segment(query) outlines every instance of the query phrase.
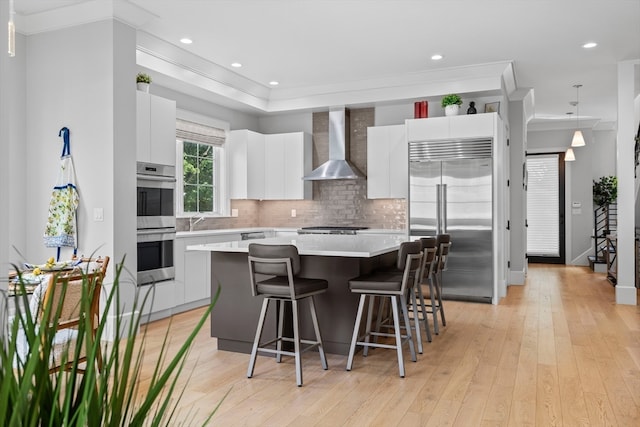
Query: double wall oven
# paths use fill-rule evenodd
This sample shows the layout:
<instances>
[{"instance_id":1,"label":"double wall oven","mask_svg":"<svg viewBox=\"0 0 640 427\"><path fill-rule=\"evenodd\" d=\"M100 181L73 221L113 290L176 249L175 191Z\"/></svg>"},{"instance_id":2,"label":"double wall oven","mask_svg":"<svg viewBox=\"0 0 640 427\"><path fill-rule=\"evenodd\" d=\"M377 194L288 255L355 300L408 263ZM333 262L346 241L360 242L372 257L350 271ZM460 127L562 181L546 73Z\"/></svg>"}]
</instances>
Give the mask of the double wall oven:
<instances>
[{"instance_id":1,"label":"double wall oven","mask_svg":"<svg viewBox=\"0 0 640 427\"><path fill-rule=\"evenodd\" d=\"M174 166L137 162L137 278L138 286L175 279L174 256L174 244L176 232L175 201L175 194L176 182Z\"/></svg>"}]
</instances>

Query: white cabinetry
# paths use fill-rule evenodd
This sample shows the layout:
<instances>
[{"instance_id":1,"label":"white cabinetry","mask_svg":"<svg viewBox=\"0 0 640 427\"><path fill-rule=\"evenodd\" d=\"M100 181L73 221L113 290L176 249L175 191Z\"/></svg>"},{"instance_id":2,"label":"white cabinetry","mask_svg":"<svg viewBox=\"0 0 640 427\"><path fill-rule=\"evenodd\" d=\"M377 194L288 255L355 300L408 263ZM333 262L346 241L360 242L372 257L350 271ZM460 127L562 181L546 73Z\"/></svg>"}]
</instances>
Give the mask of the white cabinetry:
<instances>
[{"instance_id":1,"label":"white cabinetry","mask_svg":"<svg viewBox=\"0 0 640 427\"><path fill-rule=\"evenodd\" d=\"M231 189L230 194L232 199L286 200L307 199L312 198L312 183L302 180L303 175L311 171L312 140L310 135L302 132L265 135L248 130L230 131L229 139L227 143L231 174Z\"/></svg>"},{"instance_id":2,"label":"white cabinetry","mask_svg":"<svg viewBox=\"0 0 640 427\"><path fill-rule=\"evenodd\" d=\"M404 125L369 127L367 131L367 195L368 199L387 198L406 198L408 190L408 147Z\"/></svg>"},{"instance_id":3,"label":"white cabinetry","mask_svg":"<svg viewBox=\"0 0 640 427\"><path fill-rule=\"evenodd\" d=\"M265 191L264 200L288 200L311 199L312 195L312 182L302 180L303 176L311 171L311 158L312 140L310 135L302 132L265 135Z\"/></svg>"},{"instance_id":4,"label":"white cabinetry","mask_svg":"<svg viewBox=\"0 0 640 427\"><path fill-rule=\"evenodd\" d=\"M264 184L265 171L265 152L264 135L248 130L234 130L229 133L229 137L226 143L227 157L231 173L230 186L230 199L264 199L265 183Z\"/></svg>"},{"instance_id":5,"label":"white cabinetry","mask_svg":"<svg viewBox=\"0 0 640 427\"><path fill-rule=\"evenodd\" d=\"M176 157L176 102L146 93L137 90L136 94L137 108L136 160L139 161L170 165L175 165Z\"/></svg>"},{"instance_id":6,"label":"white cabinetry","mask_svg":"<svg viewBox=\"0 0 640 427\"><path fill-rule=\"evenodd\" d=\"M210 252L198 251L187 251L187 246L241 240L240 232L231 234L209 235L176 238L174 248L174 260L176 276L172 302L173 302L174 313L183 311L208 304L211 296L211 271L210 262L211 256Z\"/></svg>"},{"instance_id":7,"label":"white cabinetry","mask_svg":"<svg viewBox=\"0 0 640 427\"><path fill-rule=\"evenodd\" d=\"M417 119L410 119L406 120L406 133L408 141L421 141L451 139L464 139L488 137L492 138L495 134L497 113L488 113L484 114L466 115Z\"/></svg>"}]
</instances>

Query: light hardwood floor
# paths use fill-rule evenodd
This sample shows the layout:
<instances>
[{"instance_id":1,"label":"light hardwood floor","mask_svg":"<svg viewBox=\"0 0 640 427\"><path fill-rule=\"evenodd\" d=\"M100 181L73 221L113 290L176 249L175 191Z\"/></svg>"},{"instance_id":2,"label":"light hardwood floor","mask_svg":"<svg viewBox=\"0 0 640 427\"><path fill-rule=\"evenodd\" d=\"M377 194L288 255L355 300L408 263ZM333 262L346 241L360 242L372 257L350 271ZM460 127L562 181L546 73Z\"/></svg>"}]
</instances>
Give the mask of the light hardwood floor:
<instances>
[{"instance_id":1,"label":"light hardwood floor","mask_svg":"<svg viewBox=\"0 0 640 427\"><path fill-rule=\"evenodd\" d=\"M199 421L228 393L210 425L227 426L593 426L640 426L640 306L615 305L614 289L601 274L592 273L585 267L531 265L525 286L509 286L508 295L498 306L482 304L445 301L447 324L415 363L411 363L405 348L406 378L399 378L395 350L375 349L365 358L358 352L351 372L345 371L346 356L328 355L329 370L323 372L316 352L305 353L303 359L304 387L296 387L293 361L290 357L278 364L271 358L259 357L253 379L245 378L249 355L217 351L215 339L210 337L208 323L198 336L185 370L192 373L180 406ZM182 343L204 310L196 310L173 317L170 334L173 348ZM157 360L158 348L170 322L164 320L148 324L147 358L149 366Z\"/></svg>"}]
</instances>

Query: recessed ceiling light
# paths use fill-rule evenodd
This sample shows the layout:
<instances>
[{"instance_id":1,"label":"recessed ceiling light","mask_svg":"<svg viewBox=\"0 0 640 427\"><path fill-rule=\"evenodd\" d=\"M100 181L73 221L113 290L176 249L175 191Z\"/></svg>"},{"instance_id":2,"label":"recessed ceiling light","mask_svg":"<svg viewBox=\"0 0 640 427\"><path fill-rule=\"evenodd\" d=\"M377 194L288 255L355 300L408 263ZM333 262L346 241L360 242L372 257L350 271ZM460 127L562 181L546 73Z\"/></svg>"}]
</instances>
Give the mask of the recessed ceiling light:
<instances>
[{"instance_id":1,"label":"recessed ceiling light","mask_svg":"<svg viewBox=\"0 0 640 427\"><path fill-rule=\"evenodd\" d=\"M270 81L269 84L273 86L275 86L279 85L279 82L277 81Z\"/></svg>"},{"instance_id":2,"label":"recessed ceiling light","mask_svg":"<svg viewBox=\"0 0 640 427\"><path fill-rule=\"evenodd\" d=\"M590 42L583 44L582 48L588 49L593 48L597 46L597 43L593 42Z\"/></svg>"},{"instance_id":3,"label":"recessed ceiling light","mask_svg":"<svg viewBox=\"0 0 640 427\"><path fill-rule=\"evenodd\" d=\"M181 38L180 41L181 43L186 44L191 44L194 42L191 39L187 38Z\"/></svg>"},{"instance_id":4,"label":"recessed ceiling light","mask_svg":"<svg viewBox=\"0 0 640 427\"><path fill-rule=\"evenodd\" d=\"M230 65L235 68L239 68L242 67L242 64L238 62L235 62Z\"/></svg>"},{"instance_id":5,"label":"recessed ceiling light","mask_svg":"<svg viewBox=\"0 0 640 427\"><path fill-rule=\"evenodd\" d=\"M434 54L431 58L432 60L437 61L443 59L443 56L439 54Z\"/></svg>"}]
</instances>

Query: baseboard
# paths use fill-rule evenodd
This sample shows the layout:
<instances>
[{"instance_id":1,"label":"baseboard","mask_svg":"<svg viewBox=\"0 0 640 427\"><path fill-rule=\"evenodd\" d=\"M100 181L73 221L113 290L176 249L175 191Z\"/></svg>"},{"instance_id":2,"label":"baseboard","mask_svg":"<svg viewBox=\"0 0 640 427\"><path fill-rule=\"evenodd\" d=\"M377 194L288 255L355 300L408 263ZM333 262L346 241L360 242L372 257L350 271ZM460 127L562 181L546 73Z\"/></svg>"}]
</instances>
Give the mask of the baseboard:
<instances>
[{"instance_id":1,"label":"baseboard","mask_svg":"<svg viewBox=\"0 0 640 427\"><path fill-rule=\"evenodd\" d=\"M133 311L135 312L124 313L116 315L107 315L107 322L105 326L105 332L103 335L104 339L112 342L115 338L116 319L120 317L120 325L119 338L125 338L129 336L130 329L130 325L133 319L137 318L139 315L139 311ZM134 335L138 334L139 330L139 326L132 331Z\"/></svg>"},{"instance_id":2,"label":"baseboard","mask_svg":"<svg viewBox=\"0 0 640 427\"><path fill-rule=\"evenodd\" d=\"M509 285L524 285L525 281L526 275L524 270L518 271L510 270L509 273Z\"/></svg>"},{"instance_id":3,"label":"baseboard","mask_svg":"<svg viewBox=\"0 0 640 427\"><path fill-rule=\"evenodd\" d=\"M637 305L638 301L637 300L637 288L630 286L622 286L618 283L615 288L616 304Z\"/></svg>"}]
</instances>

